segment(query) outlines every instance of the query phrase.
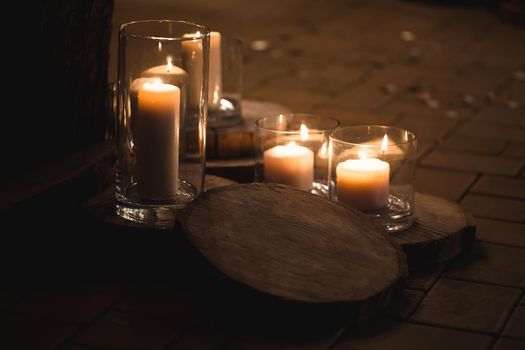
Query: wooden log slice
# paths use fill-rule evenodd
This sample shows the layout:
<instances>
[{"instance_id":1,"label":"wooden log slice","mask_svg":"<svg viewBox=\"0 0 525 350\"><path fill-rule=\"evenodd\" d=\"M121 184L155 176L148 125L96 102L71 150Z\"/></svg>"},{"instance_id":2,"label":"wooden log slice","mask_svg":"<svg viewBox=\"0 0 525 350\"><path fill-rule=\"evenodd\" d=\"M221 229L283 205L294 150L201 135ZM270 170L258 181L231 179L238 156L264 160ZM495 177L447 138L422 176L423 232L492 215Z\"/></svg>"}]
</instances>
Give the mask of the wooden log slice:
<instances>
[{"instance_id":1,"label":"wooden log slice","mask_svg":"<svg viewBox=\"0 0 525 350\"><path fill-rule=\"evenodd\" d=\"M187 207L182 217L183 228L195 248L218 270L235 281L271 295L294 301L318 303L361 301L375 296L392 286L406 271L405 257L401 249L366 217L356 211L347 210L340 205L327 199L294 189L285 185L252 183L234 185L209 191Z\"/></svg>"},{"instance_id":2,"label":"wooden log slice","mask_svg":"<svg viewBox=\"0 0 525 350\"><path fill-rule=\"evenodd\" d=\"M223 187L231 185L236 184L236 182L229 179L224 178L212 175L206 175L205 178L205 183L206 191L213 190L211 189Z\"/></svg>"},{"instance_id":3,"label":"wooden log slice","mask_svg":"<svg viewBox=\"0 0 525 350\"><path fill-rule=\"evenodd\" d=\"M415 223L406 230L398 232L392 234L392 238L403 247L406 254L410 269L416 269L425 265L440 263L451 259L470 247L474 241L476 228L472 216L456 203L429 194L415 193Z\"/></svg>"},{"instance_id":4,"label":"wooden log slice","mask_svg":"<svg viewBox=\"0 0 525 350\"><path fill-rule=\"evenodd\" d=\"M230 166L230 160L234 159L238 162L240 159L245 161L244 164L253 165L254 139L255 122L260 118L268 115L291 112L287 108L277 103L251 100L243 100L241 104L242 116L240 124L222 127L207 128L207 158L215 161L208 164L208 167L220 167L224 161L225 166Z\"/></svg>"}]
</instances>

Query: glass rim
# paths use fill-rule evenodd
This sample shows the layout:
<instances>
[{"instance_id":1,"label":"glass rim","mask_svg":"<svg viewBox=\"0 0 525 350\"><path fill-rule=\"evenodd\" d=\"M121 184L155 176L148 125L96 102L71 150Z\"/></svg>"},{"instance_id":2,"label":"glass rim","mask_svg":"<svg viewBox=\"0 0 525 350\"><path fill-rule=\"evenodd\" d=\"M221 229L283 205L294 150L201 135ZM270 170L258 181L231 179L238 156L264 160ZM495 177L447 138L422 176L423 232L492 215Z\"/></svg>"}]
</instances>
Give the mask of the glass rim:
<instances>
[{"instance_id":1,"label":"glass rim","mask_svg":"<svg viewBox=\"0 0 525 350\"><path fill-rule=\"evenodd\" d=\"M382 147L381 145L362 143L364 142L356 142L346 141L334 135L338 132L343 132L347 130L353 129L358 130L362 128L370 128L388 130L394 130L397 132L406 132L409 136L409 140L401 142L390 142L386 144L390 146L397 145L404 145L413 143L418 140L417 136L412 131L405 129L393 126L377 125L355 125L353 126L344 126L336 129L330 133L329 138L330 141L334 140L339 143L344 144L356 146L378 147ZM393 140L390 137L389 140Z\"/></svg>"},{"instance_id":2,"label":"glass rim","mask_svg":"<svg viewBox=\"0 0 525 350\"><path fill-rule=\"evenodd\" d=\"M323 116L314 114L306 113L295 113L283 112L285 113L272 114L264 116L256 120L255 124L258 129L280 134L298 134L302 131L300 129L294 130L279 130L272 128L261 126L262 121L268 118L278 118L279 116L300 117L309 117L316 118L324 120L328 120L335 123L336 125L332 127L321 128L317 128L313 129L308 128L309 133L323 133L328 131L337 129L337 128L341 127L341 122L337 119L333 117Z\"/></svg>"},{"instance_id":3,"label":"glass rim","mask_svg":"<svg viewBox=\"0 0 525 350\"><path fill-rule=\"evenodd\" d=\"M168 41L189 41L198 39L202 39L206 37L210 38L210 29L206 26L187 21L180 20L160 19L153 20L143 20L131 21L123 24L119 27L119 31L120 35L125 35L134 38L138 39L142 39ZM139 25L148 24L152 23L163 24L167 23L171 23L182 24L195 27L201 34L198 36L193 36L187 35L186 37L180 36L171 36L173 37L163 36L145 35L139 34L129 31L129 28Z\"/></svg>"}]
</instances>

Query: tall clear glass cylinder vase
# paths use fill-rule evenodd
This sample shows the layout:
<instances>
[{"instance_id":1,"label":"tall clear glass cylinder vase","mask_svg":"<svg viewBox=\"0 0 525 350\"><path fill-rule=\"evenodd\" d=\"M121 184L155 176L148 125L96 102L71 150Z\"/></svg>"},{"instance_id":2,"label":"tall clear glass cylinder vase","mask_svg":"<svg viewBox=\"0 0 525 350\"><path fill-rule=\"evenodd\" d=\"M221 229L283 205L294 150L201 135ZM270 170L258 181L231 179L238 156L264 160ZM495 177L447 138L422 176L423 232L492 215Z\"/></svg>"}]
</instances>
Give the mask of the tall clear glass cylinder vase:
<instances>
[{"instance_id":1,"label":"tall clear glass cylinder vase","mask_svg":"<svg viewBox=\"0 0 525 350\"><path fill-rule=\"evenodd\" d=\"M208 71L210 32L206 27L188 22L168 20L147 20L127 23L121 26L119 35L117 145L118 151L116 177L116 213L125 219L159 227L172 227L175 221L177 211L197 197L204 187L205 161L205 140L207 111Z\"/></svg>"}]
</instances>

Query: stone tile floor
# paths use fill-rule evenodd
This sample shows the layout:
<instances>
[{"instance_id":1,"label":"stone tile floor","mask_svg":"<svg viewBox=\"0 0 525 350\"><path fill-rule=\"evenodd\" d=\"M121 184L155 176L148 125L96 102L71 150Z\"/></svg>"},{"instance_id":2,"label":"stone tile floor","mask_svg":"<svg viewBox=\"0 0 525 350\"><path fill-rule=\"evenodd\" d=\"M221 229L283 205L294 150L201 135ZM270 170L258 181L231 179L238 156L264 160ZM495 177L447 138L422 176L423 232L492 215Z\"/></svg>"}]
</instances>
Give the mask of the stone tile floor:
<instances>
[{"instance_id":1,"label":"stone tile floor","mask_svg":"<svg viewBox=\"0 0 525 350\"><path fill-rule=\"evenodd\" d=\"M309 1L303 0L250 2L235 0L212 2L187 0L175 2L160 0L143 2L116 0L115 25L134 19L161 18L186 19L205 24L226 34L240 36L246 44L244 66L244 97L281 103L296 112L310 112L335 116L347 125L361 123L386 123L411 129L420 137L422 149L418 163L417 190L458 201L476 216L478 241L471 254L426 272L410 276L386 312L376 320L357 327L338 326L319 339L286 340L242 334L223 334L201 318L199 305L189 296L161 287L110 284L66 289L14 290L0 292L0 349L126 350L139 349L421 349L525 349L525 29L513 27L493 11L477 6L441 6L420 1ZM267 40L268 49L258 51L250 48L253 40ZM111 62L114 72L115 43Z\"/></svg>"}]
</instances>

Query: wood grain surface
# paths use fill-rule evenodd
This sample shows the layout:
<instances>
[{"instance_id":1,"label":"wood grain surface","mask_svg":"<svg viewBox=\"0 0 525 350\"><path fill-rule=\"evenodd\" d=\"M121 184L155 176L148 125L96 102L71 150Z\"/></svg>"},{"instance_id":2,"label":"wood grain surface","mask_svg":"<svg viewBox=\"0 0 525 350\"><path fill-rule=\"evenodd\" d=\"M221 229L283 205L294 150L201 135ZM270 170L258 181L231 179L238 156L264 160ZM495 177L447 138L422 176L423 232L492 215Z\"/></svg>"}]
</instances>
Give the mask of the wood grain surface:
<instances>
[{"instance_id":1,"label":"wood grain surface","mask_svg":"<svg viewBox=\"0 0 525 350\"><path fill-rule=\"evenodd\" d=\"M443 262L452 258L470 247L474 241L476 228L474 222L473 217L458 204L432 195L421 193L416 193L415 200L415 222L409 229L391 234L392 238L402 246L407 256L410 269L425 265Z\"/></svg>"},{"instance_id":2,"label":"wood grain surface","mask_svg":"<svg viewBox=\"0 0 525 350\"><path fill-rule=\"evenodd\" d=\"M266 293L290 300L315 303L362 301L381 293L393 285L406 271L405 257L400 248L367 218L354 210L347 210L340 205L327 199L294 189L285 185L252 183L234 185L209 191L188 206L182 217L183 228L195 248L214 266L231 279Z\"/></svg>"}]
</instances>

